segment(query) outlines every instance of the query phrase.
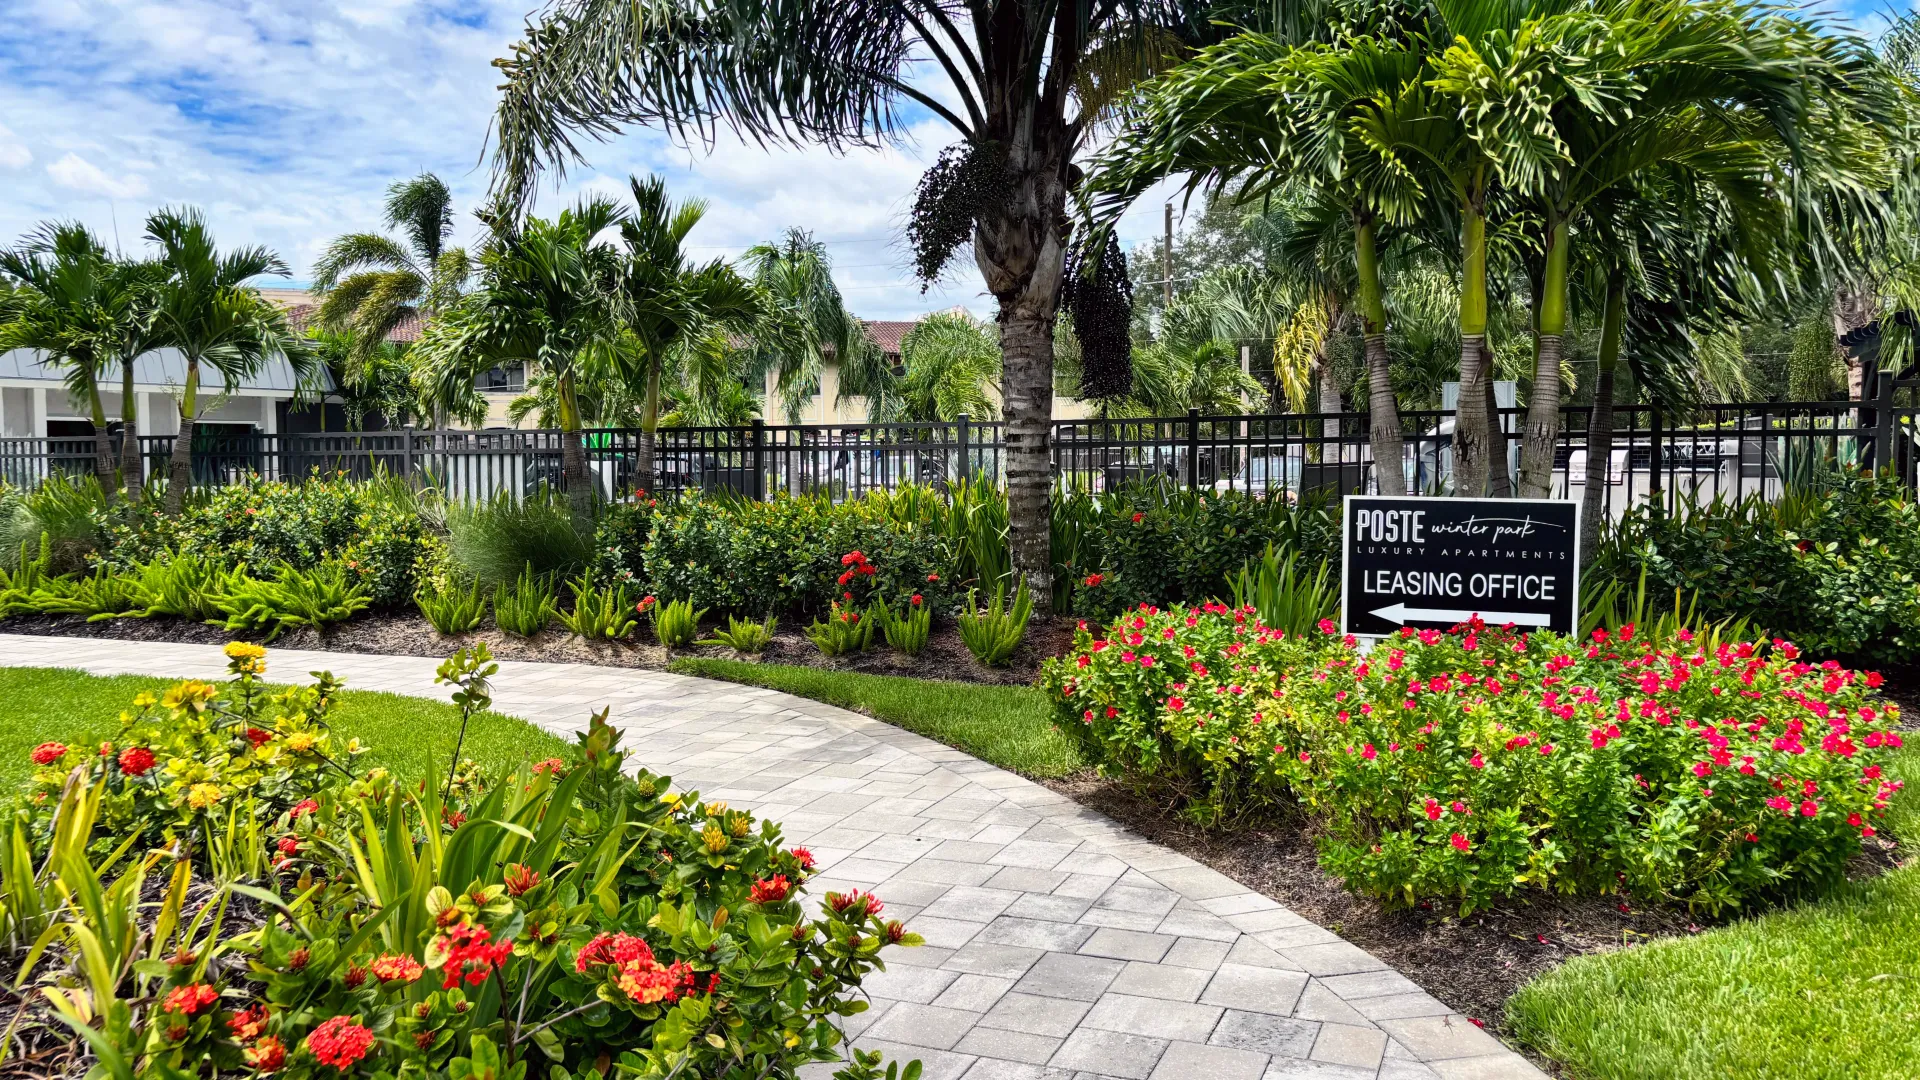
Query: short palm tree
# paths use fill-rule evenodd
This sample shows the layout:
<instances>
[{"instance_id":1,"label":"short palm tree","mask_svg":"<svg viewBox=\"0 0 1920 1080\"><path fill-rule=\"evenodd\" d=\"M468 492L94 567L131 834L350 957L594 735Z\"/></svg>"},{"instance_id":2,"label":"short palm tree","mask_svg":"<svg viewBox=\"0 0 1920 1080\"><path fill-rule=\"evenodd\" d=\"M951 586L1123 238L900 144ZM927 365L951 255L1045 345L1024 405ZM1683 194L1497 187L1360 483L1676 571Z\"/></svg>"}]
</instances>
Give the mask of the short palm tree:
<instances>
[{"instance_id":1,"label":"short palm tree","mask_svg":"<svg viewBox=\"0 0 1920 1080\"><path fill-rule=\"evenodd\" d=\"M40 350L46 363L60 370L71 397L87 403L95 440L94 469L104 490L113 490L113 460L100 389L108 364L114 359L101 331L108 316L100 296L112 265L111 257L89 230L77 223L47 223L16 247L0 251L0 271L14 286L0 304L0 353L18 349Z\"/></svg>"},{"instance_id":2,"label":"short palm tree","mask_svg":"<svg viewBox=\"0 0 1920 1080\"><path fill-rule=\"evenodd\" d=\"M289 272L279 256L259 245L221 253L200 210L169 208L148 217L147 237L159 247L166 276L152 292L152 331L155 345L175 348L185 363L184 379L178 395L179 425L170 459L166 511L178 515L191 482L191 457L202 378L208 367L218 374L229 392L274 360L285 360L303 383L316 375L318 368L306 343L291 330L284 312L247 285L254 278L268 274L284 276Z\"/></svg>"},{"instance_id":3,"label":"short palm tree","mask_svg":"<svg viewBox=\"0 0 1920 1080\"><path fill-rule=\"evenodd\" d=\"M791 229L780 242L758 244L748 250L743 261L751 278L783 316L772 324L756 330L746 348L749 364L763 379L768 371L775 375L774 389L788 423L797 423L806 399L819 384L821 373L829 358L839 367L841 396L872 396L864 380L884 378L883 358L860 320L849 311L834 279L826 246L802 229Z\"/></svg>"},{"instance_id":4,"label":"short palm tree","mask_svg":"<svg viewBox=\"0 0 1920 1080\"><path fill-rule=\"evenodd\" d=\"M387 343L393 331L409 320L427 322L458 299L470 276L471 266L465 249L450 244L453 231L452 196L446 184L432 173L396 182L387 189L382 225L400 237L379 233L349 233L333 239L314 265L313 290L320 301L316 321L331 332L351 334L352 348L343 356L342 381L352 387L362 382L364 367L377 362L376 352Z\"/></svg>"},{"instance_id":5,"label":"short palm tree","mask_svg":"<svg viewBox=\"0 0 1920 1080\"><path fill-rule=\"evenodd\" d=\"M479 374L501 363L520 363L552 380L562 444L562 477L576 518L589 518L592 498L582 438L581 383L592 377L600 355L614 347L622 332L611 287L619 267L617 249L596 239L625 220L626 213L612 198L596 197L582 200L552 220L533 218L516 227L501 221L479 256L478 286L429 324L414 349L416 384L427 407L469 414Z\"/></svg>"},{"instance_id":6,"label":"short palm tree","mask_svg":"<svg viewBox=\"0 0 1920 1080\"><path fill-rule=\"evenodd\" d=\"M901 370L873 388L880 393L869 395L870 418L877 423L917 423L952 422L964 413L972 418L993 419L998 413L994 392L1001 374L1002 359L995 328L962 311L934 313L919 321L901 340Z\"/></svg>"}]
</instances>

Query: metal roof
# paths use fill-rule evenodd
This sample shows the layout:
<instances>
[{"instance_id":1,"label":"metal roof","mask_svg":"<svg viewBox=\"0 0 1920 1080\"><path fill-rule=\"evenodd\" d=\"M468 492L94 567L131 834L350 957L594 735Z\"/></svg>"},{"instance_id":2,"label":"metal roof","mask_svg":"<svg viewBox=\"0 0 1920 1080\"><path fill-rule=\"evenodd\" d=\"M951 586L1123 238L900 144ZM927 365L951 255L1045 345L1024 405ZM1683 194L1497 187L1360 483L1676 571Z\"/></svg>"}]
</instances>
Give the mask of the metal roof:
<instances>
[{"instance_id":1,"label":"metal roof","mask_svg":"<svg viewBox=\"0 0 1920 1080\"><path fill-rule=\"evenodd\" d=\"M185 380L185 362L177 350L169 348L144 354L135 361L135 385L146 389L179 387ZM60 369L46 365L41 351L20 349L0 354L0 380L21 380L58 385L65 383ZM292 394L299 388L293 368L284 358L277 358L265 364L255 376L241 381L238 389ZM209 369L202 369L202 386L217 393L222 384L221 375ZM320 388L330 393L337 388L331 373L323 367L316 375ZM117 369L102 384L102 390L115 391L120 383Z\"/></svg>"}]
</instances>

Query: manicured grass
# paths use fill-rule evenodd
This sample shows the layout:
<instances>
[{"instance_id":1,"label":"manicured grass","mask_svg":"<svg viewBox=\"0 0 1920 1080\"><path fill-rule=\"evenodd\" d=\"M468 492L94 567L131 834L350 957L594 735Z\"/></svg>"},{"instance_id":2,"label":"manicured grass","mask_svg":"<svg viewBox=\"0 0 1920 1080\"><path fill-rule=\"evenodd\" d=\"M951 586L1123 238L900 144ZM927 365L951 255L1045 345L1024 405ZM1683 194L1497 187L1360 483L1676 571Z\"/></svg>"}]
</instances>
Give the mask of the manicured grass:
<instances>
[{"instance_id":1,"label":"manicured grass","mask_svg":"<svg viewBox=\"0 0 1920 1080\"><path fill-rule=\"evenodd\" d=\"M1059 777L1080 769L1085 764L1069 740L1055 729L1044 696L1033 688L948 682L706 658L676 660L673 672L760 686L862 712L959 749L995 765L1031 777Z\"/></svg>"},{"instance_id":2,"label":"manicured grass","mask_svg":"<svg viewBox=\"0 0 1920 1080\"><path fill-rule=\"evenodd\" d=\"M0 668L0 786L16 787L31 773L30 748L46 740L88 744L112 739L120 727L118 717L139 691L161 691L176 680L131 676L99 677L68 669ZM358 737L373 750L357 759L356 772L383 765L402 777L445 772L458 733L459 711L446 702L383 693L347 690L340 695L330 719L339 740ZM521 720L485 712L470 724L462 753L490 769L525 759L566 755L567 743Z\"/></svg>"},{"instance_id":3,"label":"manicured grass","mask_svg":"<svg viewBox=\"0 0 1920 1080\"><path fill-rule=\"evenodd\" d=\"M1909 1080L1920 1064L1920 866L1911 865L1820 901L1761 916L1690 938L1665 940L1615 953L1578 958L1532 982L1509 1001L1506 1014L1520 1038L1568 1067L1571 1076L1601 1080L1676 1080L1708 1077L1801 1080ZM1889 828L1912 858L1920 849L1920 749L1908 747L1894 770L1910 784L1890 809Z\"/></svg>"}]
</instances>

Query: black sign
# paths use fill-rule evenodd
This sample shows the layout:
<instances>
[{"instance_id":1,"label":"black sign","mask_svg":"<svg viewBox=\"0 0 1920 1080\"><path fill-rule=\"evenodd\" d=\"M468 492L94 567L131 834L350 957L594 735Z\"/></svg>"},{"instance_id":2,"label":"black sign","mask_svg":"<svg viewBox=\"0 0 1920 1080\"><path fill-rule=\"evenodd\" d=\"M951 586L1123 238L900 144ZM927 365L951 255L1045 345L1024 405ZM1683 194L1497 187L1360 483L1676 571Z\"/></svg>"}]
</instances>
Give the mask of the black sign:
<instances>
[{"instance_id":1,"label":"black sign","mask_svg":"<svg viewBox=\"0 0 1920 1080\"><path fill-rule=\"evenodd\" d=\"M1522 629L1544 629L1570 635L1577 631L1579 506L1571 501L1364 496L1349 496L1343 505L1344 575L1342 594L1343 632L1376 637L1398 632L1402 626L1447 629L1478 616L1491 626L1513 624Z\"/></svg>"}]
</instances>

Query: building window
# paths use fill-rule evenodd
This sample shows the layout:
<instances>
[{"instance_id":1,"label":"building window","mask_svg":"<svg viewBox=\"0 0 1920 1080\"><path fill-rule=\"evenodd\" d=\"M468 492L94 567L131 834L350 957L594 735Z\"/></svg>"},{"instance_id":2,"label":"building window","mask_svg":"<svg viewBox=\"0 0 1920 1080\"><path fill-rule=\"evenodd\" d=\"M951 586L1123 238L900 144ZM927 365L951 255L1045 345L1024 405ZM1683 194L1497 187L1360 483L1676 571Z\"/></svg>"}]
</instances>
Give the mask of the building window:
<instances>
[{"instance_id":1,"label":"building window","mask_svg":"<svg viewBox=\"0 0 1920 1080\"><path fill-rule=\"evenodd\" d=\"M521 393L525 387L524 364L515 363L498 365L489 369L479 377L477 385L480 391L490 393Z\"/></svg>"}]
</instances>

